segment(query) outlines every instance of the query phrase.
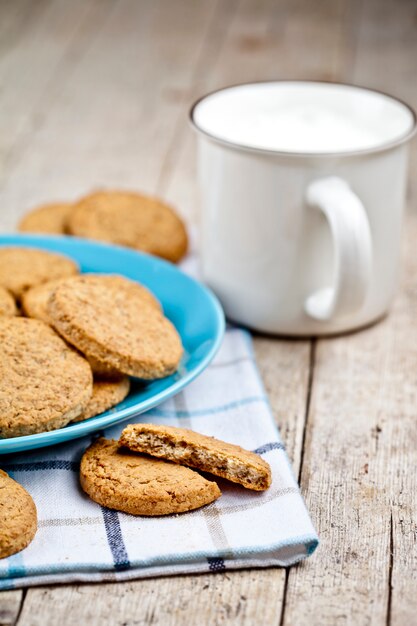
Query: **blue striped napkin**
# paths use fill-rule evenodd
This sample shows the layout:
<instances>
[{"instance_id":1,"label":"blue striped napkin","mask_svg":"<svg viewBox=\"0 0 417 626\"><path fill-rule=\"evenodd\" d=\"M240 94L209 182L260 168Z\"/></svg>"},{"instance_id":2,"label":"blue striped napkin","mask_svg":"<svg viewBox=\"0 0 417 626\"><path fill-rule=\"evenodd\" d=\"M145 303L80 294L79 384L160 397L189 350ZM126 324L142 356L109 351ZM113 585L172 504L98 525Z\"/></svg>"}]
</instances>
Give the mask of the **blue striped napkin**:
<instances>
[{"instance_id":1,"label":"blue striped napkin","mask_svg":"<svg viewBox=\"0 0 417 626\"><path fill-rule=\"evenodd\" d=\"M92 439L86 438L52 448L0 459L0 466L27 489L35 500L38 509L39 527L35 539L24 551L0 562L0 589L55 583L127 580L155 576L255 567L291 565L310 555L318 545L318 539L295 480L282 442L273 420L269 404L255 363L251 337L245 330L229 327L220 351L209 368L180 394L130 422L144 421L184 427L237 444L258 453L272 466L273 483L269 490L261 493L253 492L219 479L222 498L200 510L180 515L155 518L136 517L103 508L89 499L81 490L78 480L79 460ZM104 436L117 438L125 425L119 425L105 431Z\"/></svg>"}]
</instances>

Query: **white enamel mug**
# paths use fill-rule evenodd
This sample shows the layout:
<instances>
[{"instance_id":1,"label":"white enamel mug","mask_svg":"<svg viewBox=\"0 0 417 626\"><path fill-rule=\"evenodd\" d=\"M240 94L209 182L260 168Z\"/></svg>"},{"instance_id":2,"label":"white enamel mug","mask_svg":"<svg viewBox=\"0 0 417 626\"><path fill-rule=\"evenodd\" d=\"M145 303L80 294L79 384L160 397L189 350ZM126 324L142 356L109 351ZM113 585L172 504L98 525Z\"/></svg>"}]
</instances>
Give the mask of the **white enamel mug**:
<instances>
[{"instance_id":1,"label":"white enamel mug","mask_svg":"<svg viewBox=\"0 0 417 626\"><path fill-rule=\"evenodd\" d=\"M412 109L397 99L375 91L348 85L302 81L277 81L228 87L203 97L191 109L191 120L198 133L198 164L202 201L202 276L220 298L230 319L264 332L300 336L332 334L360 328L384 316L388 310L396 288L399 262L401 227L406 188L408 142L416 130L416 117Z\"/></svg>"}]
</instances>

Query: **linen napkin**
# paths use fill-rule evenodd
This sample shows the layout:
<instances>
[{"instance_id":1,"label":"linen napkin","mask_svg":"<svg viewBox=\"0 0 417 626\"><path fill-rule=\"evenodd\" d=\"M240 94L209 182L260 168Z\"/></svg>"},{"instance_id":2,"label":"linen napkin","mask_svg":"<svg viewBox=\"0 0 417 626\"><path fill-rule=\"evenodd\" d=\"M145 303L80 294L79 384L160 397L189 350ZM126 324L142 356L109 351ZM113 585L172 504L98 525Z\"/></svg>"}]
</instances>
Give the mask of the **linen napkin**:
<instances>
[{"instance_id":1,"label":"linen napkin","mask_svg":"<svg viewBox=\"0 0 417 626\"><path fill-rule=\"evenodd\" d=\"M90 500L81 490L78 479L79 462L84 450L97 435L47 449L0 458L0 466L27 489L35 500L38 512L38 531L32 543L22 552L0 561L0 589L55 583L113 581L185 573L218 571L241 568L291 565L310 555L318 544L318 538L293 475L283 444L280 439L255 362L250 334L242 329L228 326L221 349L212 364L180 394L146 413L129 419L130 423L142 421L184 427L237 444L261 455L271 466L273 479L271 487L266 492L253 492L223 480L218 480L223 495L216 502L193 512L172 516L154 518L136 517L104 508ZM99 434L116 439L126 424L120 424ZM192 270L193 262L188 262L185 269Z\"/></svg>"}]
</instances>

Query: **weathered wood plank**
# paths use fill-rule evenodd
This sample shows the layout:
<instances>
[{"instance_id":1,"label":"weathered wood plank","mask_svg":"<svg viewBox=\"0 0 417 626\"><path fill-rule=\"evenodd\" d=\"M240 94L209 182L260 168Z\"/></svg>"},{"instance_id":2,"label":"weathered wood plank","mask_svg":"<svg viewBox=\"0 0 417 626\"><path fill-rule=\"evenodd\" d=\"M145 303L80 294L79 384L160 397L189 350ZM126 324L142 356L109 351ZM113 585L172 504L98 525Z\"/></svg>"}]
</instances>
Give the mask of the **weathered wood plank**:
<instances>
[{"instance_id":1,"label":"weathered wood plank","mask_svg":"<svg viewBox=\"0 0 417 626\"><path fill-rule=\"evenodd\" d=\"M415 374L417 370L417 334L415 322L415 314L417 303L416 279L417 273L416 241L417 233L417 216L415 212L407 223L407 241L405 271L405 277L402 287L402 297L398 302L392 319L393 333L392 343L395 347L390 373L390 381L391 393L388 393L386 411L389 418L380 426L385 437L387 448L385 462L389 469L385 474L385 482L391 510L390 585L391 595L388 607L388 623L397 626L415 623L417 613L417 555L416 544L417 522L417 490L416 461L417 439L416 421L417 389Z\"/></svg>"},{"instance_id":2,"label":"weathered wood plank","mask_svg":"<svg viewBox=\"0 0 417 626\"><path fill-rule=\"evenodd\" d=\"M392 494L392 568L390 580L391 596L388 608L388 622L399 626L415 622L417 609L417 554L415 548L415 541L417 524L416 513L417 508L415 474L415 407L409 393L404 394L403 401L397 410L402 413L402 419L393 423L394 431L392 435L393 458L390 462L392 478L391 490ZM417 75L414 59L417 54L417 28L415 3L402 1L400 15L394 15L399 6L386 2L380 5L374 1L368 7L369 16L366 37L373 70L376 76L386 70L382 60L376 53L376 48L382 39L391 67L389 86L392 91L417 107ZM410 375L415 367L415 343L409 333L414 324L416 263L415 252L415 200L417 196L417 146L415 140L411 146L410 189L410 206L414 211L414 220L408 224L409 228L405 258L405 280L403 286L404 297L408 297L408 315L399 322L403 325L403 349L401 357L403 366ZM404 388L415 393L413 379L404 380ZM381 28L382 24L393 24L393 29Z\"/></svg>"},{"instance_id":3,"label":"weathered wood plank","mask_svg":"<svg viewBox=\"0 0 417 626\"><path fill-rule=\"evenodd\" d=\"M216 5L215 1L199 4L185 0L179 0L174 3L124 0L112 6L110 16L82 56L77 49L77 63L70 56L62 66L54 98L42 119L33 130L27 149L19 152L12 170L6 169L0 196L3 203L12 208L1 217L3 230L12 228L19 215L32 204L56 197L75 197L97 186L135 187L154 193L165 153L175 131L177 114L184 109L180 93L188 88L193 76L194 66ZM21 185L21 171L25 171L25 186ZM106 16L106 5L101 9Z\"/></svg>"},{"instance_id":4,"label":"weathered wood plank","mask_svg":"<svg viewBox=\"0 0 417 626\"><path fill-rule=\"evenodd\" d=\"M83 32L94 40L75 59L67 58L53 78L57 81L51 106L31 109L44 115L36 129L28 133L25 148L17 146L14 167L7 170L0 199L16 211L1 224L11 228L20 210L53 194L72 197L94 184L130 185L158 191L177 202L186 216L197 218L193 140L185 122L187 104L199 93L231 82L273 77L348 78L393 90L408 98L412 94L413 64L408 55L413 31L412 2L367 2L358 34L354 29L359 3L321 1L316 3L242 0L234 17L236 3L208 3L128 2L120 2L98 34L86 18ZM401 626L415 617L415 504L408 494L416 492L415 478L409 472L415 448L413 417L415 386L407 371L415 371L415 353L406 344L416 340L409 332L416 303L413 282L416 269L408 253L407 304L399 304L387 322L361 334L319 343L316 353L317 366L307 432L302 486L323 539L323 546L311 561L289 573L287 604L282 624L381 623L390 609L391 622ZM104 623L110 614L122 624L189 624L206 622L217 624L279 624L285 578L282 570L227 573L219 576L179 577L103 586L91 585L29 590L19 624L78 623ZM310 342L280 342L257 337L255 344L261 370L282 435L297 470L300 465L310 354ZM417 230L412 220L409 242L414 243ZM389 50L389 65L381 50ZM389 33L381 27L389 19ZM390 512L393 520L390 547Z\"/></svg>"},{"instance_id":5,"label":"weathered wood plank","mask_svg":"<svg viewBox=\"0 0 417 626\"><path fill-rule=\"evenodd\" d=\"M415 380L417 365L417 340L415 327L417 259L416 254L417 216L415 212L415 200L417 196L417 146L415 140L411 147L410 190L409 206L413 212L406 224L406 244L404 258L404 277L400 295L390 320L391 332L392 358L388 372L385 410L383 414L384 422L380 424L386 447L386 468L383 477L389 501L391 532L389 563L389 596L387 606L387 623L396 626L415 623L417 611L417 553L416 549L417 509L417 483L415 469L415 453L417 446L415 420L417 391ZM355 76L363 83L367 70L372 85L383 90L388 90L417 107L417 73L415 61L417 54L417 27L415 2L404 0L398 3L372 0L366 3L360 41L362 55L366 57L366 69L362 66L355 67Z\"/></svg>"},{"instance_id":6,"label":"weathered wood plank","mask_svg":"<svg viewBox=\"0 0 417 626\"><path fill-rule=\"evenodd\" d=\"M145 580L131 583L75 586L58 589L39 589L29 593L18 624L28 626L47 626L58 623L73 626L84 624L99 626L110 623L115 626L177 626L181 624L192 626L207 624L211 626L223 626L231 624L250 626L263 623L272 626L278 626L280 610L280 580L269 578L267 570L253 570L242 577L226 574L219 576L207 575ZM260 606L263 607L260 619Z\"/></svg>"},{"instance_id":7,"label":"weathered wood plank","mask_svg":"<svg viewBox=\"0 0 417 626\"><path fill-rule=\"evenodd\" d=\"M308 424L302 481L310 510L319 523L322 545L316 557L290 572L284 624L384 624L390 605L393 624L411 623L415 615L417 585L415 543L415 519L417 482L414 470L416 445L415 412L417 393L415 374L417 363L417 334L414 322L417 298L414 286L417 266L414 256L417 219L413 215L407 222L409 251L406 276L402 291L389 318L377 326L349 337L318 342L311 408ZM390 601L390 584L394 593Z\"/></svg>"},{"instance_id":8,"label":"weathered wood plank","mask_svg":"<svg viewBox=\"0 0 417 626\"><path fill-rule=\"evenodd\" d=\"M302 486L306 493L308 506L319 527L322 545L317 557L290 571L284 624L302 623L326 624L380 624L385 619L388 596L390 522L387 512L386 493L381 479L387 459L379 449L382 445L380 432L387 372L387 349L391 338L387 322L359 334L348 337L318 342L310 413L308 421L302 478Z\"/></svg>"},{"instance_id":9,"label":"weathered wood plank","mask_svg":"<svg viewBox=\"0 0 417 626\"><path fill-rule=\"evenodd\" d=\"M7 591L0 592L0 626L13 626L15 623L19 613L23 599L23 591L19 590L13 590Z\"/></svg>"},{"instance_id":10,"label":"weathered wood plank","mask_svg":"<svg viewBox=\"0 0 417 626\"><path fill-rule=\"evenodd\" d=\"M298 476L300 468L305 421L306 404L309 393L311 360L313 347L310 341L301 341L282 340L278 342L261 336L255 336L254 343L256 356L262 379L269 397L277 425L280 430L281 437L284 442L296 476Z\"/></svg>"},{"instance_id":11,"label":"weathered wood plank","mask_svg":"<svg viewBox=\"0 0 417 626\"><path fill-rule=\"evenodd\" d=\"M69 3L61 0L49 3L31 3L26 9L27 17L20 16L20 22L6 31L8 35L3 43L3 54L0 54L0 83L3 89L3 96L0 103L1 160L2 164L0 183L9 172L13 161L32 135L34 129L41 121L53 101L59 74L64 63L68 72L78 53L86 45L82 27L88 19L96 32L100 28L96 9L97 4L96 0ZM26 6L20 1L15 5L22 8Z\"/></svg>"},{"instance_id":12,"label":"weathered wood plank","mask_svg":"<svg viewBox=\"0 0 417 626\"><path fill-rule=\"evenodd\" d=\"M311 409L309 413L302 482L312 514L318 521L322 544L317 556L289 573L284 624L398 624L414 623L417 606L417 566L415 544L417 482L414 469L416 444L415 415L417 388L415 383L417 334L415 328L416 292L414 287L417 268L415 257L415 240L417 232L417 216L413 214L407 218L404 277L400 293L388 319L376 326L360 333L332 340L318 342L317 346ZM370 0L363 5L357 36L356 58L345 78L391 92L417 104L417 73L413 60L417 53L415 7L414 3ZM412 196L416 193L416 163L411 168Z\"/></svg>"},{"instance_id":13,"label":"weathered wood plank","mask_svg":"<svg viewBox=\"0 0 417 626\"><path fill-rule=\"evenodd\" d=\"M29 0L3 0L0 6L0 58L5 54L9 54L16 44L25 33L28 25L37 19L42 19L42 15L52 0L40 0L34 3Z\"/></svg>"}]
</instances>

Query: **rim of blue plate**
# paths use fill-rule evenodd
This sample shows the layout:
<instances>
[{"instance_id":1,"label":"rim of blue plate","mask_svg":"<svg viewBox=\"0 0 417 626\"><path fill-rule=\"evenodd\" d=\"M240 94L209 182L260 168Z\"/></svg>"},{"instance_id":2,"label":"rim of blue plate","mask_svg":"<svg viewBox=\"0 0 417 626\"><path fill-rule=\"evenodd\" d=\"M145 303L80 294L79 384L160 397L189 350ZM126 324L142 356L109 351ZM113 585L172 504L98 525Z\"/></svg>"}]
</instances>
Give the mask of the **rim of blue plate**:
<instances>
[{"instance_id":1,"label":"rim of blue plate","mask_svg":"<svg viewBox=\"0 0 417 626\"><path fill-rule=\"evenodd\" d=\"M65 242L64 247L73 245L88 248L100 249L104 251L112 251L132 259L143 258L173 274L180 274L183 279L191 283L203 292L211 306L216 328L216 332L212 339L212 344L205 355L189 372L166 388L134 406L118 410L116 406L110 414L91 418L83 422L75 423L55 430L14 438L0 439L0 455L7 454L54 445L82 437L92 432L117 424L151 409L177 394L206 369L220 348L225 332L225 315L218 299L211 290L197 280L183 272L173 264L159 258L127 248L75 237L63 236L52 236L27 234L0 234L0 246L21 244L27 247L37 247L51 250L46 244L58 245ZM52 250L71 256L70 251L58 250L54 246ZM7 446L7 452L1 449Z\"/></svg>"}]
</instances>

